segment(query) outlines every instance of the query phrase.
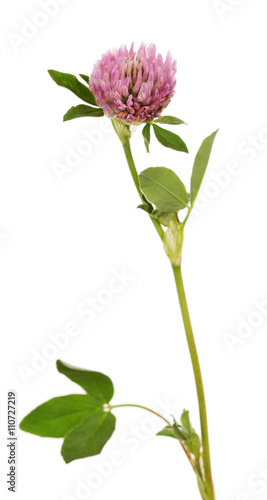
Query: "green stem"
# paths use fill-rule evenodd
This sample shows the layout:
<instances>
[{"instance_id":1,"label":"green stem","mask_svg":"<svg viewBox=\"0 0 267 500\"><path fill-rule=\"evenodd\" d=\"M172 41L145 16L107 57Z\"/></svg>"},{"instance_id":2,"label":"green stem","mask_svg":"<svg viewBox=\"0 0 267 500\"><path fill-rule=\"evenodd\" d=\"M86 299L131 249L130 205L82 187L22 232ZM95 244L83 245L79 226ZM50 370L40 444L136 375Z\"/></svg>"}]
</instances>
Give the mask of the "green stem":
<instances>
[{"instance_id":1,"label":"green stem","mask_svg":"<svg viewBox=\"0 0 267 500\"><path fill-rule=\"evenodd\" d=\"M133 158L130 145L130 141L128 140L122 144L125 154L130 171L136 188L141 199L142 199L142 195L139 184L139 179L138 175Z\"/></svg>"},{"instance_id":2,"label":"green stem","mask_svg":"<svg viewBox=\"0 0 267 500\"><path fill-rule=\"evenodd\" d=\"M215 496L211 470L207 418L205 398L201 372L197 351L193 334L188 308L181 273L181 266L172 266L178 294L186 335L193 367L198 398L201 428L203 452L203 460L205 472L205 484L209 500L215 500ZM135 185L142 202L143 198L140 188L138 175L131 151L129 140L124 140L122 143L127 161ZM165 234L159 222L150 216L150 218L162 241ZM182 442L181 444L195 471L195 469L192 460ZM184 226L191 212L191 206L183 225Z\"/></svg>"},{"instance_id":3,"label":"green stem","mask_svg":"<svg viewBox=\"0 0 267 500\"><path fill-rule=\"evenodd\" d=\"M126 141L122 143L122 144L125 154L132 178L134 182L136 188L141 200L142 200L143 203L143 197L139 184L139 179L137 171L135 165L132 154L129 140ZM159 222L155 219L151 217L150 218L158 233L162 241L164 234L164 232Z\"/></svg>"},{"instance_id":4,"label":"green stem","mask_svg":"<svg viewBox=\"0 0 267 500\"><path fill-rule=\"evenodd\" d=\"M209 490L211 500L215 500L214 488L212 479L210 455L206 407L204 391L200 366L195 342L190 318L187 304L180 266L172 266L177 290L184 325L193 368L198 398L201 428L203 452L203 459L205 474L205 481Z\"/></svg>"},{"instance_id":5,"label":"green stem","mask_svg":"<svg viewBox=\"0 0 267 500\"><path fill-rule=\"evenodd\" d=\"M116 408L127 407L133 407L142 409L147 411L155 415L165 421L166 424L167 422L167 425L172 426L172 424L164 417L153 410L141 405L133 404L119 404L121 405L117 405L113 406L109 405L109 409L111 410Z\"/></svg>"}]
</instances>

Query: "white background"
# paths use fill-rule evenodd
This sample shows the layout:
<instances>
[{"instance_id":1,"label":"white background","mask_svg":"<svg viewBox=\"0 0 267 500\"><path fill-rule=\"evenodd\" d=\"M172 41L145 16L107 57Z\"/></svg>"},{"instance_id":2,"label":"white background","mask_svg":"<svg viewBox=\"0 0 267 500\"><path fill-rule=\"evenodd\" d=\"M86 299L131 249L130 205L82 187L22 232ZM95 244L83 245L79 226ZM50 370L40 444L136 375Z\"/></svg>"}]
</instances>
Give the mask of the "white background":
<instances>
[{"instance_id":1,"label":"white background","mask_svg":"<svg viewBox=\"0 0 267 500\"><path fill-rule=\"evenodd\" d=\"M2 7L3 42L2 71L0 216L1 330L1 411L3 415L1 456L2 498L10 498L5 482L7 467L6 435L6 391L14 389L18 395L18 419L51 397L80 391L78 387L55 371L55 361L58 357L73 365L103 372L111 377L115 386L114 403L133 402L156 408L162 403L172 403L170 411L178 418L184 407L189 409L195 427L199 431L198 414L192 371L170 268L157 236L145 213L135 209L139 201L130 177L119 142L110 128L104 133L100 128L107 119L82 119L62 124L62 116L79 98L56 86L46 73L49 68L72 73L90 74L94 62L108 49L135 40L135 46L153 41L164 55L169 49L178 62L177 92L167 111L189 123L178 130L191 151L188 156L163 148L153 137L150 156L146 154L139 128L132 141L138 170L154 165L173 168L188 186L194 156L203 138L220 127L197 208L186 228L183 264L184 279L203 372L207 400L213 471L218 500L251 500L266 498L267 484L266 376L267 315L256 311L255 301L267 301L266 230L267 138L266 101L267 76L266 67L266 0L225 0L217 3L212 0L165 1L161 4L145 2L114 2L62 1L54 17L46 16L40 2L32 0L13 0ZM144 411L116 410L117 430L99 458L81 460L65 465L60 455L61 440L43 439L18 431L18 468L17 499L22 500L68 500L116 498L125 499L200 498L194 477L177 442L152 436L154 422ZM95 297L108 287L113 272L124 270L132 278L88 326L77 308L88 296ZM36 351L42 356L51 342L50 334L62 333L69 322L75 322L80 331L41 368L26 379L21 376L22 365L31 370ZM90 496L77 490L114 451L120 451L120 463ZM92 149L71 168L67 164L68 148L80 149L87 132ZM29 21L45 25L19 39ZM56 174L58 162L69 168L60 181ZM131 439L136 427L141 429L140 438ZM229 333L234 344L231 352L226 337ZM226 173L234 163L236 175ZM248 339L239 337L247 329ZM211 177L221 172L220 180Z\"/></svg>"}]
</instances>

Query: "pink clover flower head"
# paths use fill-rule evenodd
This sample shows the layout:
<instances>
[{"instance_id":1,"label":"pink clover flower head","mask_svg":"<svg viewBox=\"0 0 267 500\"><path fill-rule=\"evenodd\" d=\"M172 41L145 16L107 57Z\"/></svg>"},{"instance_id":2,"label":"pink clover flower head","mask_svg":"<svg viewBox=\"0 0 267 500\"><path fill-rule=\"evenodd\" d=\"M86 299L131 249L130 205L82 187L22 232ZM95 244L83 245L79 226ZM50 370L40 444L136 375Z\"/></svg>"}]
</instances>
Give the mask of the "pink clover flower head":
<instances>
[{"instance_id":1,"label":"pink clover flower head","mask_svg":"<svg viewBox=\"0 0 267 500\"><path fill-rule=\"evenodd\" d=\"M175 75L177 67L169 51L164 62L162 55L156 53L156 48L154 44L146 46L143 42L136 53L132 44L129 51L124 45L119 49L114 49L105 53L102 57L94 66L90 79L89 87L96 100L97 105L103 108L104 114L110 118L115 118L128 124L137 124L145 122L149 122L161 115L162 111L169 103L175 92L174 90L176 83Z\"/></svg>"}]
</instances>

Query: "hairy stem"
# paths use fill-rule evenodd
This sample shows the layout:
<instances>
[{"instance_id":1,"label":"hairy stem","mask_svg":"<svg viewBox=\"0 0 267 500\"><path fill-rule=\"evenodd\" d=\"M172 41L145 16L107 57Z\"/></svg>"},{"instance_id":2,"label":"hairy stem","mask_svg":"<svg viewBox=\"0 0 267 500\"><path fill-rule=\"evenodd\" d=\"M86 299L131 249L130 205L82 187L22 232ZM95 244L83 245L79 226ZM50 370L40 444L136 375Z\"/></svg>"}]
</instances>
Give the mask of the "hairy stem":
<instances>
[{"instance_id":1,"label":"hairy stem","mask_svg":"<svg viewBox=\"0 0 267 500\"><path fill-rule=\"evenodd\" d=\"M131 407L140 408L154 414L155 415L165 421L166 424L167 422L167 425L172 426L172 424L164 417L158 413L153 410L141 405L133 404L121 404L119 405L115 405L113 406L109 405L109 409L111 410L115 408L127 407Z\"/></svg>"},{"instance_id":2,"label":"hairy stem","mask_svg":"<svg viewBox=\"0 0 267 500\"><path fill-rule=\"evenodd\" d=\"M141 190L140 190L138 173L137 172L133 158L130 145L130 141L128 140L122 144L125 154L132 178L141 200L142 200L143 203L143 196ZM150 218L160 237L162 239L164 235L164 232L159 222L155 219L151 217Z\"/></svg>"},{"instance_id":3,"label":"hairy stem","mask_svg":"<svg viewBox=\"0 0 267 500\"><path fill-rule=\"evenodd\" d=\"M192 363L196 385L200 417L203 452L203 459L205 474L205 481L209 490L211 500L215 499L211 468L208 431L206 405L203 384L200 366L195 342L190 318L187 304L180 266L172 266L177 290L182 316L185 330Z\"/></svg>"}]
</instances>

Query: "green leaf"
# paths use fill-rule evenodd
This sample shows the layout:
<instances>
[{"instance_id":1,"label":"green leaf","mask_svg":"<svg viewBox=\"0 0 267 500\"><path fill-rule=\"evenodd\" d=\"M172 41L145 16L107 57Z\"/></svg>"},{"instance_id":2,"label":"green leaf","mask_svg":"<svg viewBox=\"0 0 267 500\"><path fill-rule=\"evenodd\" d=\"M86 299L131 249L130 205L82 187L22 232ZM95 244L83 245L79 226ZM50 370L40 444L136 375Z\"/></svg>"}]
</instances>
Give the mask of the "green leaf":
<instances>
[{"instance_id":1,"label":"green leaf","mask_svg":"<svg viewBox=\"0 0 267 500\"><path fill-rule=\"evenodd\" d=\"M89 76L83 74L79 74L80 77L85 81L88 86L89 84Z\"/></svg>"},{"instance_id":2,"label":"green leaf","mask_svg":"<svg viewBox=\"0 0 267 500\"><path fill-rule=\"evenodd\" d=\"M104 111L100 108L95 108L82 104L75 107L70 108L66 114L64 115L63 120L64 122L67 121L77 118L84 117L100 117L104 116Z\"/></svg>"},{"instance_id":3,"label":"green leaf","mask_svg":"<svg viewBox=\"0 0 267 500\"><path fill-rule=\"evenodd\" d=\"M166 426L164 429L157 433L157 436L163 436L175 438L174 431L172 426Z\"/></svg>"},{"instance_id":4,"label":"green leaf","mask_svg":"<svg viewBox=\"0 0 267 500\"><path fill-rule=\"evenodd\" d=\"M110 438L115 428L115 416L109 412L103 412L94 415L88 416L73 429L69 431L64 440L61 452L66 463L69 463L74 460L99 454L106 443Z\"/></svg>"},{"instance_id":5,"label":"green leaf","mask_svg":"<svg viewBox=\"0 0 267 500\"><path fill-rule=\"evenodd\" d=\"M146 204L151 211L152 213L153 209L153 205L147 200L146 196L142 193L141 192L141 197L144 204Z\"/></svg>"},{"instance_id":6,"label":"green leaf","mask_svg":"<svg viewBox=\"0 0 267 500\"><path fill-rule=\"evenodd\" d=\"M73 75L66 73L59 72L54 70L48 70L49 74L56 84L69 90L75 94L78 97L84 101L92 105L97 106L95 99L90 89L83 84Z\"/></svg>"},{"instance_id":7,"label":"green leaf","mask_svg":"<svg viewBox=\"0 0 267 500\"><path fill-rule=\"evenodd\" d=\"M199 436L195 433L194 432L190 438L186 440L186 446L189 451L195 456L196 460L198 460L200 455L200 440Z\"/></svg>"},{"instance_id":8,"label":"green leaf","mask_svg":"<svg viewBox=\"0 0 267 500\"><path fill-rule=\"evenodd\" d=\"M154 218L158 218L162 216L164 213L165 215L165 212L164 212L161 210L156 209L151 212L151 216ZM166 213L168 216L171 213L167 212ZM177 216L176 219L177 221Z\"/></svg>"},{"instance_id":9,"label":"green leaf","mask_svg":"<svg viewBox=\"0 0 267 500\"><path fill-rule=\"evenodd\" d=\"M52 437L57 438L64 437L68 431L78 424L83 419L90 414L94 414L103 411L103 406L91 398L87 395L67 395L69 396L57 397L52 399L39 406L25 417L20 424L20 428L24 431L44 437Z\"/></svg>"},{"instance_id":10,"label":"green leaf","mask_svg":"<svg viewBox=\"0 0 267 500\"><path fill-rule=\"evenodd\" d=\"M186 441L187 437L185 435L181 430L181 428L179 425L175 423L173 426L167 426L161 431L157 433L158 436L162 436L171 437L179 440L180 441Z\"/></svg>"},{"instance_id":11,"label":"green leaf","mask_svg":"<svg viewBox=\"0 0 267 500\"><path fill-rule=\"evenodd\" d=\"M142 133L144 140L145 146L148 153L149 153L150 137L150 133L151 125L152 124L148 123L143 127Z\"/></svg>"},{"instance_id":12,"label":"green leaf","mask_svg":"<svg viewBox=\"0 0 267 500\"><path fill-rule=\"evenodd\" d=\"M166 147L179 151L183 152L188 153L188 149L186 145L182 139L177 135L169 131L162 128L157 125L153 124L153 127L156 137L161 144Z\"/></svg>"},{"instance_id":13,"label":"green leaf","mask_svg":"<svg viewBox=\"0 0 267 500\"><path fill-rule=\"evenodd\" d=\"M139 205L136 207L148 213L149 214L151 214L151 209L149 205L145 204L140 204L142 205Z\"/></svg>"},{"instance_id":14,"label":"green leaf","mask_svg":"<svg viewBox=\"0 0 267 500\"><path fill-rule=\"evenodd\" d=\"M212 134L205 139L202 144L196 156L193 168L191 179L191 196L190 194L191 201L191 205L193 205L197 196L207 167L211 152L214 140L218 131L218 130Z\"/></svg>"},{"instance_id":15,"label":"green leaf","mask_svg":"<svg viewBox=\"0 0 267 500\"><path fill-rule=\"evenodd\" d=\"M103 404L108 404L112 397L114 393L114 389L113 384L109 377L101 373L77 368L69 365L59 360L57 362L57 367L58 371L68 377L69 379L78 384L98 403Z\"/></svg>"},{"instance_id":16,"label":"green leaf","mask_svg":"<svg viewBox=\"0 0 267 500\"><path fill-rule=\"evenodd\" d=\"M192 433L192 428L191 423L189 417L189 411L184 410L182 414L180 419L183 427L184 427L188 433L190 437Z\"/></svg>"},{"instance_id":17,"label":"green leaf","mask_svg":"<svg viewBox=\"0 0 267 500\"><path fill-rule=\"evenodd\" d=\"M175 422L173 426L174 435L178 440L182 441L186 441L188 436L186 435L181 426L180 426Z\"/></svg>"},{"instance_id":18,"label":"green leaf","mask_svg":"<svg viewBox=\"0 0 267 500\"><path fill-rule=\"evenodd\" d=\"M157 123L166 124L174 125L187 124L182 120L172 116L163 116L165 117L161 117L155 120L154 119L154 123Z\"/></svg>"},{"instance_id":19,"label":"green leaf","mask_svg":"<svg viewBox=\"0 0 267 500\"><path fill-rule=\"evenodd\" d=\"M152 167L142 171L139 177L141 189L147 198L159 209L165 212L175 212L186 207L188 202L188 196L184 185L176 174L171 170L164 167Z\"/></svg>"}]
</instances>

